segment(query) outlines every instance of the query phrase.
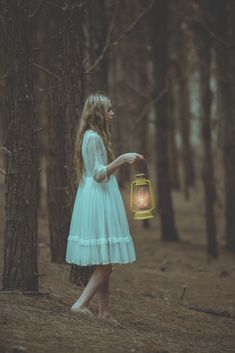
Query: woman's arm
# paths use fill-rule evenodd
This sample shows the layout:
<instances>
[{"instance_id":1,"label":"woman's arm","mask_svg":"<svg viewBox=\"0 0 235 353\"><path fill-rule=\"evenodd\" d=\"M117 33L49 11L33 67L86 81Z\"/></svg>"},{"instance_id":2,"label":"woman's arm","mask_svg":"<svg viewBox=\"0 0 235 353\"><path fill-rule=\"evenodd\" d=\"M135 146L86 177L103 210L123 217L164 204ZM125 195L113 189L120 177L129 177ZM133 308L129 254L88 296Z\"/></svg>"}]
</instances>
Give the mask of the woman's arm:
<instances>
[{"instance_id":1,"label":"woman's arm","mask_svg":"<svg viewBox=\"0 0 235 353\"><path fill-rule=\"evenodd\" d=\"M112 174L122 165L126 163L128 163L133 164L135 161L140 159L144 159L145 158L141 155L137 153L127 153L123 154L118 157L113 161L110 164L106 165L106 170L108 178L111 174Z\"/></svg>"},{"instance_id":2,"label":"woman's arm","mask_svg":"<svg viewBox=\"0 0 235 353\"><path fill-rule=\"evenodd\" d=\"M115 172L115 170L121 166L122 164L127 163L133 164L136 160L140 159L144 159L144 157L137 153L127 153L123 154L118 157L108 165L103 165L102 152L102 141L99 135L95 133L93 133L88 137L86 149L87 159L87 163L95 181L98 182L104 182L104 183L108 182L108 177Z\"/></svg>"}]
</instances>

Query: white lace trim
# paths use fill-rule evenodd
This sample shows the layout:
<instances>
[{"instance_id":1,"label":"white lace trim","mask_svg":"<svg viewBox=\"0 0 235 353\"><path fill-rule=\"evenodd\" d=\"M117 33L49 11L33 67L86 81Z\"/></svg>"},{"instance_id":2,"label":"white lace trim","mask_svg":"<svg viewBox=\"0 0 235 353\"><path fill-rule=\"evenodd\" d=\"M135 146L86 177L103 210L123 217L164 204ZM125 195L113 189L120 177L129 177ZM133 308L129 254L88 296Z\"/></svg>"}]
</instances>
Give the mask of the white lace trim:
<instances>
[{"instance_id":1,"label":"white lace trim","mask_svg":"<svg viewBox=\"0 0 235 353\"><path fill-rule=\"evenodd\" d=\"M130 242L130 238L128 237L114 237L95 239L87 239L79 238L76 236L69 236L68 238L68 242L69 241L79 242L79 244L84 245L97 245L111 243L126 243Z\"/></svg>"}]
</instances>

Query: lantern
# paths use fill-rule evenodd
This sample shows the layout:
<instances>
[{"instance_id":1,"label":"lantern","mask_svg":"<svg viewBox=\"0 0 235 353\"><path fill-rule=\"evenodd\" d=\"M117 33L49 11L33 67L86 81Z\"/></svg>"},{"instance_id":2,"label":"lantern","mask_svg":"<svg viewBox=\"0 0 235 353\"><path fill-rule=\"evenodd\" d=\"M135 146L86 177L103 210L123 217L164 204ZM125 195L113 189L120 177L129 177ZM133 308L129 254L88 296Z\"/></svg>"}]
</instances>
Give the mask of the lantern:
<instances>
[{"instance_id":1,"label":"lantern","mask_svg":"<svg viewBox=\"0 0 235 353\"><path fill-rule=\"evenodd\" d=\"M149 219L154 217L153 212L155 205L152 188L152 184L151 180L147 179L146 178L145 174L136 174L135 178L136 179L132 181L131 186L131 194L130 207L132 212L133 210L134 214L134 219L138 220Z\"/></svg>"}]
</instances>

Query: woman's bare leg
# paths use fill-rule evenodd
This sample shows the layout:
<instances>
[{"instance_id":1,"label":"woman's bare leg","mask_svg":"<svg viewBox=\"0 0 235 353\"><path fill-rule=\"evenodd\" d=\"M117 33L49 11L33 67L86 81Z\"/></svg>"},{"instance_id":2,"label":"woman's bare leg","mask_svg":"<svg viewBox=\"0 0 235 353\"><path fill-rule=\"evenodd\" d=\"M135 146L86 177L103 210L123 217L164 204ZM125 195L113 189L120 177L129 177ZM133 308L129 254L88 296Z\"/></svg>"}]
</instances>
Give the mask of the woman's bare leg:
<instances>
[{"instance_id":1,"label":"woman's bare leg","mask_svg":"<svg viewBox=\"0 0 235 353\"><path fill-rule=\"evenodd\" d=\"M113 317L110 310L109 301L109 294L110 294L109 290L110 280L110 276L109 276L104 283L100 286L99 291L99 312L98 319L106 320L110 323L112 323L118 326L120 326L121 325L119 321L114 318Z\"/></svg>"},{"instance_id":2,"label":"woman's bare leg","mask_svg":"<svg viewBox=\"0 0 235 353\"><path fill-rule=\"evenodd\" d=\"M110 294L109 290L110 280L110 276L109 276L104 283L100 286L99 291L99 318L103 318L106 317L111 316L110 308L109 303L109 294Z\"/></svg>"},{"instance_id":3,"label":"woman's bare leg","mask_svg":"<svg viewBox=\"0 0 235 353\"><path fill-rule=\"evenodd\" d=\"M112 271L112 266L113 265L110 264L106 265L98 265L90 278L87 285L83 291L81 295L74 305L71 307L74 309L79 310L87 307L91 299L95 294L100 287L109 277Z\"/></svg>"}]
</instances>

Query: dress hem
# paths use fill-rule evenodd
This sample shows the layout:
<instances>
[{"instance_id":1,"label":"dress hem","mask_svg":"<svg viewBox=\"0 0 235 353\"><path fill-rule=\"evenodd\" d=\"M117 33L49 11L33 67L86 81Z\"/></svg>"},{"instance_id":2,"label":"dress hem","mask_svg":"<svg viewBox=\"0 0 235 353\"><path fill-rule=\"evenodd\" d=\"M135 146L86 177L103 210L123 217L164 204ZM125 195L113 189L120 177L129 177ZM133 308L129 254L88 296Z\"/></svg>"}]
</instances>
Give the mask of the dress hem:
<instances>
[{"instance_id":1,"label":"dress hem","mask_svg":"<svg viewBox=\"0 0 235 353\"><path fill-rule=\"evenodd\" d=\"M118 264L120 265L125 264L132 263L136 262L136 258L135 260L124 262L106 262L108 263L104 262L94 263L90 264L92 263L83 264L79 264L71 262L70 262L66 260L67 264L81 266L91 266L100 265L115 264L113 265Z\"/></svg>"},{"instance_id":2,"label":"dress hem","mask_svg":"<svg viewBox=\"0 0 235 353\"><path fill-rule=\"evenodd\" d=\"M130 235L118 237L114 237L102 238L91 238L89 239L81 238L78 236L72 236L70 234L67 241L70 242L75 242L80 244L81 245L104 245L108 244L127 243L131 242L132 240Z\"/></svg>"}]
</instances>

